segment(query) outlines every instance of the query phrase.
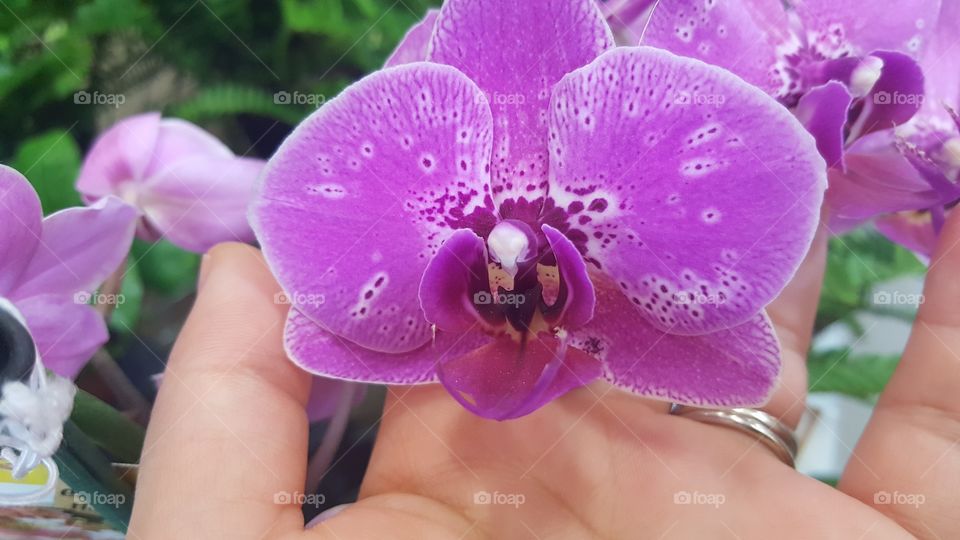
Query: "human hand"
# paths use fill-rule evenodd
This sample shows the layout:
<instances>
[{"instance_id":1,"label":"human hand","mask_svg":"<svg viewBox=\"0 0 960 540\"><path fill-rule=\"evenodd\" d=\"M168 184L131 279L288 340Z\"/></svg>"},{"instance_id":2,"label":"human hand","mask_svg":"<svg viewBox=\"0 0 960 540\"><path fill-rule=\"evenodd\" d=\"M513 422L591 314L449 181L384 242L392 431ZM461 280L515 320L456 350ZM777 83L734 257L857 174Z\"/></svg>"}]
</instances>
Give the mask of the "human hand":
<instances>
[{"instance_id":1,"label":"human hand","mask_svg":"<svg viewBox=\"0 0 960 540\"><path fill-rule=\"evenodd\" d=\"M768 538L773 534L786 538L948 538L960 536L960 524L954 510L960 496L960 401L955 396L960 380L960 313L955 309L960 292L955 276L960 264L960 220L956 216L948 224L927 278L926 297L904 357L836 489L784 466L765 446L744 433L667 414L668 404L638 398L598 382L574 391L528 416L505 422L491 422L468 413L438 385L390 388L374 451L357 503L306 531L298 504L275 504L275 494L304 492L308 428L304 409L310 378L286 360L281 344L285 308L271 301L279 289L256 250L229 244L214 249L204 262L198 300L173 353L147 435L130 538L573 538ZM822 274L825 246L821 236L792 284L769 309L785 350L782 383L765 410L793 425L800 418L806 394L805 360ZM886 504L882 494L922 494L925 504ZM504 504L484 504L483 493L496 494Z\"/></svg>"}]
</instances>

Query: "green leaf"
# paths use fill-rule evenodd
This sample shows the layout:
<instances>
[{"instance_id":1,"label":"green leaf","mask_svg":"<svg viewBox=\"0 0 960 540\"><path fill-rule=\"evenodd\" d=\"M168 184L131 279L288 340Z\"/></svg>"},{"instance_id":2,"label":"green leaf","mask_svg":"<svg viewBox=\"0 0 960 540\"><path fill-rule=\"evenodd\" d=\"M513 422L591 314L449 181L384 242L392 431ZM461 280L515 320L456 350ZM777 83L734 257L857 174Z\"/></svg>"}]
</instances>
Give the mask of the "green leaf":
<instances>
[{"instance_id":1,"label":"green leaf","mask_svg":"<svg viewBox=\"0 0 960 540\"><path fill-rule=\"evenodd\" d=\"M91 504L110 525L122 532L126 532L132 511L133 493L129 486L117 477L112 470L110 461L72 420L64 424L63 441L53 457L59 469L61 479L76 493L84 493L88 495Z\"/></svg>"},{"instance_id":2,"label":"green leaf","mask_svg":"<svg viewBox=\"0 0 960 540\"><path fill-rule=\"evenodd\" d=\"M51 213L61 209L82 204L74 185L81 163L81 153L77 144L69 132L61 130L51 130L24 142L17 150L12 163L13 167L25 175L37 191L46 213Z\"/></svg>"},{"instance_id":3,"label":"green leaf","mask_svg":"<svg viewBox=\"0 0 960 540\"><path fill-rule=\"evenodd\" d=\"M850 358L848 350L833 350L813 355L808 361L809 387L810 392L836 392L862 399L868 399L882 392L899 362L899 356L867 355Z\"/></svg>"},{"instance_id":4,"label":"green leaf","mask_svg":"<svg viewBox=\"0 0 960 540\"><path fill-rule=\"evenodd\" d=\"M135 463L139 461L143 447L145 435L144 428L101 400L82 390L78 389L70 419L97 445L105 450L122 462Z\"/></svg>"},{"instance_id":5,"label":"green leaf","mask_svg":"<svg viewBox=\"0 0 960 540\"><path fill-rule=\"evenodd\" d=\"M922 274L926 269L911 252L891 242L874 231L861 229L840 237L834 237L830 241L825 277L818 310L816 327L820 329L838 321L848 319L854 312L868 308L872 305L871 296L875 285L909 274Z\"/></svg>"},{"instance_id":6,"label":"green leaf","mask_svg":"<svg viewBox=\"0 0 960 540\"><path fill-rule=\"evenodd\" d=\"M136 240L132 249L133 257L129 267L138 269L145 287L167 297L181 297L194 289L196 284L196 277L199 266L199 255L185 251L164 240L153 244Z\"/></svg>"},{"instance_id":7,"label":"green leaf","mask_svg":"<svg viewBox=\"0 0 960 540\"><path fill-rule=\"evenodd\" d=\"M295 125L308 115L312 109L290 103L282 93L272 94L256 88L230 84L207 87L189 100L174 107L170 115L194 122L208 119L241 114L252 114L271 118Z\"/></svg>"},{"instance_id":8,"label":"green leaf","mask_svg":"<svg viewBox=\"0 0 960 540\"><path fill-rule=\"evenodd\" d=\"M127 267L118 299L122 298L122 302L119 301L111 317L110 324L112 330L123 332L135 328L139 319L144 290L143 280L140 275L139 265L134 267L132 259Z\"/></svg>"},{"instance_id":9,"label":"green leaf","mask_svg":"<svg viewBox=\"0 0 960 540\"><path fill-rule=\"evenodd\" d=\"M152 27L155 23L149 10L139 0L95 0L77 7L76 15L77 29L89 35L98 35L127 28Z\"/></svg>"}]
</instances>

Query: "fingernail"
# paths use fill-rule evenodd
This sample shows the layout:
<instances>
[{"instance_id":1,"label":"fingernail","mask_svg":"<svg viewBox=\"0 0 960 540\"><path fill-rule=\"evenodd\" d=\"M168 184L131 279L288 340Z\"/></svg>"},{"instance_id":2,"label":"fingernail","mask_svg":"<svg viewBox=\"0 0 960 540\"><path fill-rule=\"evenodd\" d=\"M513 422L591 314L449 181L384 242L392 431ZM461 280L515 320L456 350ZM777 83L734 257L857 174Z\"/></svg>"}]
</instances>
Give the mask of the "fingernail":
<instances>
[{"instance_id":1,"label":"fingernail","mask_svg":"<svg viewBox=\"0 0 960 540\"><path fill-rule=\"evenodd\" d=\"M305 529L310 529L321 523L334 517L354 504L352 503L345 503L326 510L314 518L306 524Z\"/></svg>"},{"instance_id":2,"label":"fingernail","mask_svg":"<svg viewBox=\"0 0 960 540\"><path fill-rule=\"evenodd\" d=\"M202 256L199 270L198 274L197 289L200 290L203 286L207 278L209 273L212 266L211 261L212 257L209 252Z\"/></svg>"}]
</instances>

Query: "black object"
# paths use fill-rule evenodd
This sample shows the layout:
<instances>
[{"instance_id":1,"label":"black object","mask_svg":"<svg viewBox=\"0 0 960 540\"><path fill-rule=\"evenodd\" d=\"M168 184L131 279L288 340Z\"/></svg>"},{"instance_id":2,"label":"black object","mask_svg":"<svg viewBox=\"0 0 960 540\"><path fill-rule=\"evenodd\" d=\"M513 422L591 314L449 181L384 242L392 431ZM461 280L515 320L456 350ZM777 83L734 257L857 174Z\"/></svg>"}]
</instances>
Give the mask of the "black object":
<instances>
[{"instance_id":1,"label":"black object","mask_svg":"<svg viewBox=\"0 0 960 540\"><path fill-rule=\"evenodd\" d=\"M36 358L36 349L32 338L26 327L11 313L0 307L0 390L2 390L2 383L8 381L26 381L32 372Z\"/></svg>"}]
</instances>

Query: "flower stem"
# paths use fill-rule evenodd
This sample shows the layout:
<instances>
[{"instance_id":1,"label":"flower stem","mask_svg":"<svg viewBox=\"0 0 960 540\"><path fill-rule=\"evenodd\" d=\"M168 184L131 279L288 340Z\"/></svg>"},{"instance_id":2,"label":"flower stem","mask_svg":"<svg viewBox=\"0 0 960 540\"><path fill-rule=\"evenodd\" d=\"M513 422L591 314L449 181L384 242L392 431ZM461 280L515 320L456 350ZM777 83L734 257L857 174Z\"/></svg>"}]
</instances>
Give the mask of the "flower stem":
<instances>
[{"instance_id":1,"label":"flower stem","mask_svg":"<svg viewBox=\"0 0 960 540\"><path fill-rule=\"evenodd\" d=\"M121 408L128 412L134 420L142 424L146 423L150 404L106 350L102 348L95 353L90 363L114 394ZM126 273L126 260L106 279L99 290L100 296L106 298L116 298L121 291L124 277ZM116 306L116 302L97 302L94 307L103 317L105 321L109 324Z\"/></svg>"},{"instance_id":2,"label":"flower stem","mask_svg":"<svg viewBox=\"0 0 960 540\"><path fill-rule=\"evenodd\" d=\"M319 447L309 461L306 477L306 490L311 493L319 489L320 483L330 468L332 464L347 427L350 413L353 406L354 395L359 385L358 383L344 382L340 397L335 411L324 434Z\"/></svg>"}]
</instances>

